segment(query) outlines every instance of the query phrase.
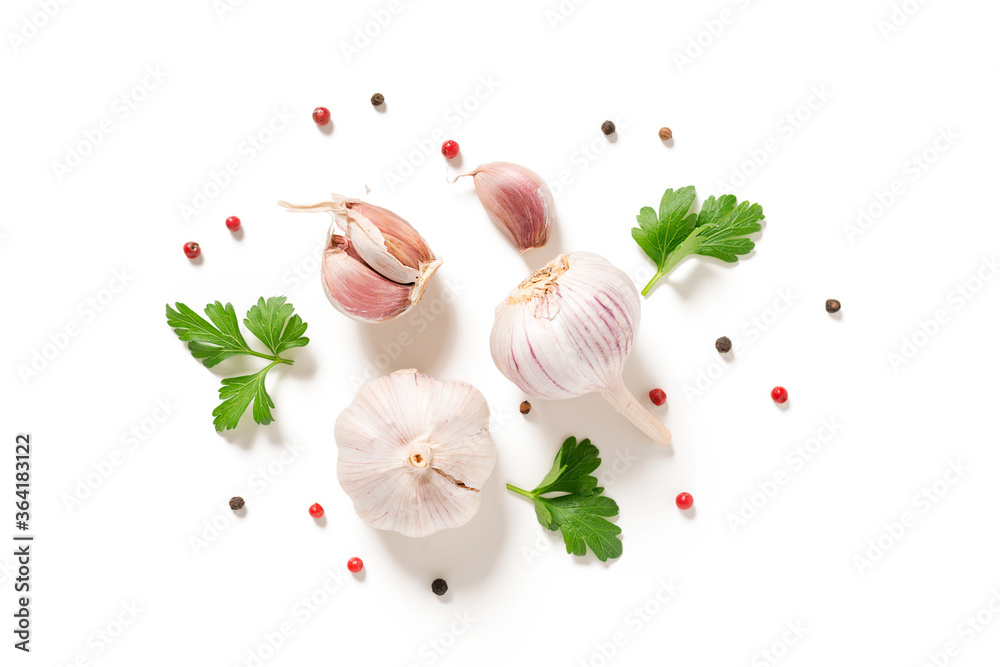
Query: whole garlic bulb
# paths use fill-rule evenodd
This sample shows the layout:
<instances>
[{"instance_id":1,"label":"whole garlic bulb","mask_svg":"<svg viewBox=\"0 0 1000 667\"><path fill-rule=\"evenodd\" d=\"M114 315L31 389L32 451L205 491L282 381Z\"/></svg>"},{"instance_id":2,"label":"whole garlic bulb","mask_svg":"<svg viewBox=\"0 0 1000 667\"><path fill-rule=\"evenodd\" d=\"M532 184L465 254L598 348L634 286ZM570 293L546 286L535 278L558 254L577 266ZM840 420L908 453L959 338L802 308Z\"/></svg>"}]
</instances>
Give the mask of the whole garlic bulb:
<instances>
[{"instance_id":1,"label":"whole garlic bulb","mask_svg":"<svg viewBox=\"0 0 1000 667\"><path fill-rule=\"evenodd\" d=\"M626 274L599 255L586 251L559 256L524 280L497 308L490 341L493 359L498 369L529 396L545 399L566 399L598 391L648 436L662 445L670 441L670 432L625 389L622 374L640 319L640 299L636 287Z\"/></svg>"},{"instance_id":2,"label":"whole garlic bulb","mask_svg":"<svg viewBox=\"0 0 1000 667\"><path fill-rule=\"evenodd\" d=\"M483 395L473 386L463 382L441 382L410 368L367 382L336 420L335 435L338 448L338 478L342 487L351 498L358 514L366 523L383 530L393 530L409 537L420 537L465 524L479 510L482 488L495 466L495 448L489 433L490 412Z\"/></svg>"},{"instance_id":3,"label":"whole garlic bulb","mask_svg":"<svg viewBox=\"0 0 1000 667\"><path fill-rule=\"evenodd\" d=\"M494 162L481 165L464 176L472 176L479 199L493 222L516 247L522 253L529 249L541 247L547 243L554 220L554 198L547 184L532 170L516 164L505 162Z\"/></svg>"},{"instance_id":4,"label":"whole garlic bulb","mask_svg":"<svg viewBox=\"0 0 1000 667\"><path fill-rule=\"evenodd\" d=\"M419 303L429 280L441 264L418 233L408 222L389 210L340 195L332 195L331 201L310 205L293 205L283 201L278 203L291 211L328 211L334 216L322 264L322 282L326 295L334 307L355 320L366 322L381 322L403 315ZM334 233L337 227L344 231L343 236Z\"/></svg>"}]
</instances>

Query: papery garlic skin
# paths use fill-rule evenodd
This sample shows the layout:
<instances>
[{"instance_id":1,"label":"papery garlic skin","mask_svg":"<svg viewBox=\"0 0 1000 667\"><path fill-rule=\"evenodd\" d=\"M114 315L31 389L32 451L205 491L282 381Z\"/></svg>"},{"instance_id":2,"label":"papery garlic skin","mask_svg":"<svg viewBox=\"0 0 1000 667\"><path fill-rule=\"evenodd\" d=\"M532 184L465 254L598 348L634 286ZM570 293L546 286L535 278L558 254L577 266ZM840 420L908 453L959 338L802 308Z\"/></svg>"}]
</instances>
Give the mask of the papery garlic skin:
<instances>
[{"instance_id":1,"label":"papery garlic skin","mask_svg":"<svg viewBox=\"0 0 1000 667\"><path fill-rule=\"evenodd\" d=\"M481 165L467 175L472 175L479 199L491 219L501 231L522 253L529 249L541 247L547 243L554 221L554 199L549 187L535 172L522 166L506 162L494 162Z\"/></svg>"},{"instance_id":2,"label":"papery garlic skin","mask_svg":"<svg viewBox=\"0 0 1000 667\"><path fill-rule=\"evenodd\" d=\"M326 211L333 214L334 220L324 252L321 276L325 293L335 308L356 320L366 322L381 322L403 315L419 302L429 280L441 264L415 229L392 211L355 199L332 194L331 201L302 206L278 202L291 211ZM345 232L342 236L335 233L337 227Z\"/></svg>"},{"instance_id":3,"label":"papery garlic skin","mask_svg":"<svg viewBox=\"0 0 1000 667\"><path fill-rule=\"evenodd\" d=\"M559 256L520 284L496 309L496 317L490 340L491 352L497 368L525 393L534 398L565 399L598 391L649 436L663 445L670 441L670 432L646 411L624 386L622 375L640 320L640 297L634 284L625 273L595 253L578 252Z\"/></svg>"},{"instance_id":4,"label":"papery garlic skin","mask_svg":"<svg viewBox=\"0 0 1000 667\"><path fill-rule=\"evenodd\" d=\"M360 518L376 528L395 531L410 537L423 537L443 529L461 526L475 515L481 504L481 491L495 465L495 448L489 433L490 412L484 397L475 387L463 382L442 382L408 368L369 382L360 389L354 400L337 418L335 436L338 448L338 481L351 499Z\"/></svg>"}]
</instances>

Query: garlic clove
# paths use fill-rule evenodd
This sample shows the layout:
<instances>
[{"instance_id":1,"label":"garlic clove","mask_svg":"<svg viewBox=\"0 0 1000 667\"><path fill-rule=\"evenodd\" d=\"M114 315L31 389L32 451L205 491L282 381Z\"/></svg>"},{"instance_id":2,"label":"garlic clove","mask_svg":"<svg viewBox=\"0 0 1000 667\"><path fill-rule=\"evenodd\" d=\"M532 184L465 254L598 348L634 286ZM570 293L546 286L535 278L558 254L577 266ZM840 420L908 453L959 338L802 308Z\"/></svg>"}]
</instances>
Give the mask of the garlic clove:
<instances>
[{"instance_id":1,"label":"garlic clove","mask_svg":"<svg viewBox=\"0 0 1000 667\"><path fill-rule=\"evenodd\" d=\"M368 322L381 322L403 314L419 301L419 295L412 301L413 286L396 283L381 276L364 263L350 245L347 239L338 235L333 235L325 251L321 275L324 290L329 300L339 311L356 320Z\"/></svg>"},{"instance_id":2,"label":"garlic clove","mask_svg":"<svg viewBox=\"0 0 1000 667\"><path fill-rule=\"evenodd\" d=\"M423 249L407 245L399 236L383 233L382 228L391 228L395 231L402 232L402 226L410 227L407 223L387 210L373 206L360 206L361 202L350 202L347 206L345 214L346 231L358 253L369 265L381 275L396 282L405 283L413 283L419 278L421 265L432 257L423 240L410 228ZM360 208L365 208L368 215L361 213Z\"/></svg>"},{"instance_id":3,"label":"garlic clove","mask_svg":"<svg viewBox=\"0 0 1000 667\"><path fill-rule=\"evenodd\" d=\"M435 259L426 243L409 223L391 211L355 199L333 194L330 201L304 206L278 202L290 211L327 211L333 214L337 226L344 230L356 251L370 267L389 280L400 283L414 283L419 279L422 265Z\"/></svg>"},{"instance_id":4,"label":"garlic clove","mask_svg":"<svg viewBox=\"0 0 1000 667\"><path fill-rule=\"evenodd\" d=\"M359 202L350 204L350 210L358 217L370 221L378 230L384 238L385 246L392 255L404 265L411 268L418 268L423 264L433 260L434 256L424 240L416 230L407 222L391 211L380 207L363 202Z\"/></svg>"},{"instance_id":5,"label":"garlic clove","mask_svg":"<svg viewBox=\"0 0 1000 667\"><path fill-rule=\"evenodd\" d=\"M338 449L338 481L353 501L358 514L367 523L382 530L394 530L408 536L419 537L464 524L477 513L481 500L481 490L495 465L495 449L489 433L489 409L481 393L470 385L460 382L441 382L408 368L367 383L337 419L335 433Z\"/></svg>"},{"instance_id":6,"label":"garlic clove","mask_svg":"<svg viewBox=\"0 0 1000 667\"><path fill-rule=\"evenodd\" d=\"M481 165L467 175L472 175L479 198L491 219L501 231L522 253L529 249L545 246L554 221L554 199L548 186L535 172L522 166L506 162L495 162Z\"/></svg>"},{"instance_id":7,"label":"garlic clove","mask_svg":"<svg viewBox=\"0 0 1000 667\"><path fill-rule=\"evenodd\" d=\"M294 205L283 201L278 203L293 212L328 211L335 217L324 256L322 278L324 289L330 301L338 310L359 321L378 322L389 320L404 314L420 301L429 281L441 264L416 230L396 214L383 208L338 195L332 195L331 201L310 205ZM334 228L339 226L344 232L343 236L334 234Z\"/></svg>"}]
</instances>

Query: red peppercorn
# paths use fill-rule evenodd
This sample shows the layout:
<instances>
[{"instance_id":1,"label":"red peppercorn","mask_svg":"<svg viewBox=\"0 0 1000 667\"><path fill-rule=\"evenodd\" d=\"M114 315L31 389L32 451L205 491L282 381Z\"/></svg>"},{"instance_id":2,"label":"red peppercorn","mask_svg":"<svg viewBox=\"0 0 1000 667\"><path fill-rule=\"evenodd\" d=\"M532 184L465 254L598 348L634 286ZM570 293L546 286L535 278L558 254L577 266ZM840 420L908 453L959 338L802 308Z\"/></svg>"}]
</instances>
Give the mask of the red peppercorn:
<instances>
[{"instance_id":1,"label":"red peppercorn","mask_svg":"<svg viewBox=\"0 0 1000 667\"><path fill-rule=\"evenodd\" d=\"M653 404L657 406L662 406L666 401L666 395L664 391L659 388L655 388L649 392L649 397Z\"/></svg>"},{"instance_id":2,"label":"red peppercorn","mask_svg":"<svg viewBox=\"0 0 1000 667\"><path fill-rule=\"evenodd\" d=\"M771 393L771 397L774 402L780 404L785 403L788 399L788 392L785 388L780 386L777 386L772 389Z\"/></svg>"},{"instance_id":3,"label":"red peppercorn","mask_svg":"<svg viewBox=\"0 0 1000 667\"><path fill-rule=\"evenodd\" d=\"M312 116L315 123L320 126L324 126L329 123L331 114L327 108L323 107L317 107L313 112Z\"/></svg>"},{"instance_id":4,"label":"red peppercorn","mask_svg":"<svg viewBox=\"0 0 1000 667\"><path fill-rule=\"evenodd\" d=\"M200 256L201 252L200 245L195 242L189 242L183 245L183 249L186 256L191 259L194 259Z\"/></svg>"},{"instance_id":5,"label":"red peppercorn","mask_svg":"<svg viewBox=\"0 0 1000 667\"><path fill-rule=\"evenodd\" d=\"M354 557L347 562L347 566L348 570L352 573L357 573L362 570L364 566L363 562L360 558Z\"/></svg>"},{"instance_id":6,"label":"red peppercorn","mask_svg":"<svg viewBox=\"0 0 1000 667\"><path fill-rule=\"evenodd\" d=\"M309 514L314 518L321 518L325 512L322 506L317 503L315 503L309 507Z\"/></svg>"},{"instance_id":7,"label":"red peppercorn","mask_svg":"<svg viewBox=\"0 0 1000 667\"><path fill-rule=\"evenodd\" d=\"M241 221L239 217L235 216L231 216L226 219L226 226L229 230L234 232L239 230L241 226Z\"/></svg>"},{"instance_id":8,"label":"red peppercorn","mask_svg":"<svg viewBox=\"0 0 1000 667\"><path fill-rule=\"evenodd\" d=\"M458 155L459 151L459 144L453 140L449 140L444 142L441 149L442 155L448 159L452 159Z\"/></svg>"},{"instance_id":9,"label":"red peppercorn","mask_svg":"<svg viewBox=\"0 0 1000 667\"><path fill-rule=\"evenodd\" d=\"M690 509L693 505L693 496L686 492L681 492L676 498L676 504L678 508L682 510L686 510Z\"/></svg>"}]
</instances>

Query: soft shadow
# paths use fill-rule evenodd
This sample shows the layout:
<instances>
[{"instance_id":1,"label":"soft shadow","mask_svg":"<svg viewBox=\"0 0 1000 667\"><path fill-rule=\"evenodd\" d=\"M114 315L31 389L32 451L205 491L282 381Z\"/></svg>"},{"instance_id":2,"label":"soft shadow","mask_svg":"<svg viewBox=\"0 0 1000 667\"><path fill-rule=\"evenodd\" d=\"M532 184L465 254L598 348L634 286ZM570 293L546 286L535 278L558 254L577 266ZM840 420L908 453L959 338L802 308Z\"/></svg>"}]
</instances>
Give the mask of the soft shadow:
<instances>
[{"instance_id":1,"label":"soft shadow","mask_svg":"<svg viewBox=\"0 0 1000 667\"><path fill-rule=\"evenodd\" d=\"M392 321L365 325L357 328L366 357L382 376L402 368L414 368L426 374L433 375L439 360L452 349L456 330L452 295L446 295L443 290L444 280L432 280L420 303L411 311L402 317Z\"/></svg>"},{"instance_id":2,"label":"soft shadow","mask_svg":"<svg viewBox=\"0 0 1000 667\"><path fill-rule=\"evenodd\" d=\"M233 238L238 241L242 241L245 234L244 229L241 225L241 227L235 231L231 232Z\"/></svg>"},{"instance_id":3,"label":"soft shadow","mask_svg":"<svg viewBox=\"0 0 1000 667\"><path fill-rule=\"evenodd\" d=\"M374 107L375 111L380 114L385 114L387 111L388 102L384 101L379 105Z\"/></svg>"},{"instance_id":4,"label":"soft shadow","mask_svg":"<svg viewBox=\"0 0 1000 667\"><path fill-rule=\"evenodd\" d=\"M600 394L592 393L581 397L559 401L534 401L532 413L537 412L537 420L540 429L539 436L546 447L551 449L553 457L563 441L571 435L581 440L588 438L600 449L602 464L595 473L602 485L607 484L609 479L617 483L631 476L653 459L673 456L672 445L657 445L616 411ZM618 461L631 461L631 457L639 459L620 472L614 472L611 467ZM664 406L652 413L662 420Z\"/></svg>"},{"instance_id":5,"label":"soft shadow","mask_svg":"<svg viewBox=\"0 0 1000 667\"><path fill-rule=\"evenodd\" d=\"M712 270L713 265L730 271L745 261L752 260L756 253L756 247L748 253L740 256L737 262L732 263L723 261L713 257L699 255L690 257L684 261L667 276L661 279L650 293L650 296L665 285L670 285L683 299L689 299L694 295L695 291L718 276L719 272ZM767 225L766 219L761 221L762 230L747 237L756 244L761 237ZM689 264L694 264L693 268L689 269L685 272ZM678 277L678 272L683 273L683 277Z\"/></svg>"},{"instance_id":6,"label":"soft shadow","mask_svg":"<svg viewBox=\"0 0 1000 667\"><path fill-rule=\"evenodd\" d=\"M268 372L267 389L277 406L271 410L275 421L267 425L260 425L255 422L252 415L252 404L242 416L238 425L235 429L216 433L232 444L247 450L262 433L270 444L284 444L285 440L278 424L281 418L280 386L287 376L300 380L310 378L315 372L317 366L314 355L306 348L295 348L284 353L296 362L290 366L277 365ZM218 379L213 407L221 402L217 393L223 378L254 374L268 364L265 360L242 355L232 357L209 369Z\"/></svg>"},{"instance_id":7,"label":"soft shadow","mask_svg":"<svg viewBox=\"0 0 1000 667\"><path fill-rule=\"evenodd\" d=\"M245 355L238 355L231 357L208 369L211 373L220 378L232 377L242 375L251 374L263 367L258 367L260 362L266 361Z\"/></svg>"},{"instance_id":8,"label":"soft shadow","mask_svg":"<svg viewBox=\"0 0 1000 667\"><path fill-rule=\"evenodd\" d=\"M659 421L669 428L669 408L674 397L668 394L663 406L655 406L649 398L649 391L655 388L663 388L666 379L675 376L669 368L659 368L653 369L647 364L642 361L640 352L634 349L630 358L626 363L623 375L626 386L643 407ZM673 440L666 445L657 445L633 427L645 441L645 444L650 445L655 449L664 451L662 456L673 456Z\"/></svg>"},{"instance_id":9,"label":"soft shadow","mask_svg":"<svg viewBox=\"0 0 1000 667\"><path fill-rule=\"evenodd\" d=\"M326 124L321 126L317 125L318 130L326 135L331 135L333 131L334 125L332 120Z\"/></svg>"},{"instance_id":10,"label":"soft shadow","mask_svg":"<svg viewBox=\"0 0 1000 667\"><path fill-rule=\"evenodd\" d=\"M230 444L238 446L245 450L249 449L258 438L263 437L271 444L278 445L286 442L279 425L280 417L279 409L275 408L271 410L275 420L267 425L257 424L253 418L251 405L242 416L238 425L235 429L217 432L218 436L224 439ZM280 405L276 399L275 404Z\"/></svg>"},{"instance_id":11,"label":"soft shadow","mask_svg":"<svg viewBox=\"0 0 1000 667\"><path fill-rule=\"evenodd\" d=\"M482 492L482 503L479 511L468 524L457 528L445 530L424 538L410 538L391 531L378 531L387 552L400 564L402 569L428 589L435 578L442 578L448 582L449 592L442 598L449 598L453 590L475 589L486 582L489 574L495 567L507 541L508 526L504 506L509 494L505 488L505 477L498 458L497 464ZM525 510L533 515L530 502Z\"/></svg>"},{"instance_id":12,"label":"soft shadow","mask_svg":"<svg viewBox=\"0 0 1000 667\"><path fill-rule=\"evenodd\" d=\"M694 266L683 267L689 269L682 277L678 277L675 272L664 278L660 282L650 295L657 289L668 286L674 289L682 299L691 299L699 288L718 278L717 272L713 271L707 260L721 264L726 264L713 258L699 257L688 262Z\"/></svg>"},{"instance_id":13,"label":"soft shadow","mask_svg":"<svg viewBox=\"0 0 1000 667\"><path fill-rule=\"evenodd\" d=\"M294 362L290 367L279 365L272 369L269 375L280 368L281 372L277 374L282 377L287 376L302 380L311 378L315 374L317 367L316 359L311 350L307 347L293 348L282 353L282 356L288 358Z\"/></svg>"},{"instance_id":14,"label":"soft shadow","mask_svg":"<svg viewBox=\"0 0 1000 667\"><path fill-rule=\"evenodd\" d=\"M563 246L562 232L557 210L552 227L550 231L549 238L545 246L528 250L521 255L530 272L532 273L540 269L560 254L568 251ZM526 274L521 280L528 277Z\"/></svg>"}]
</instances>

